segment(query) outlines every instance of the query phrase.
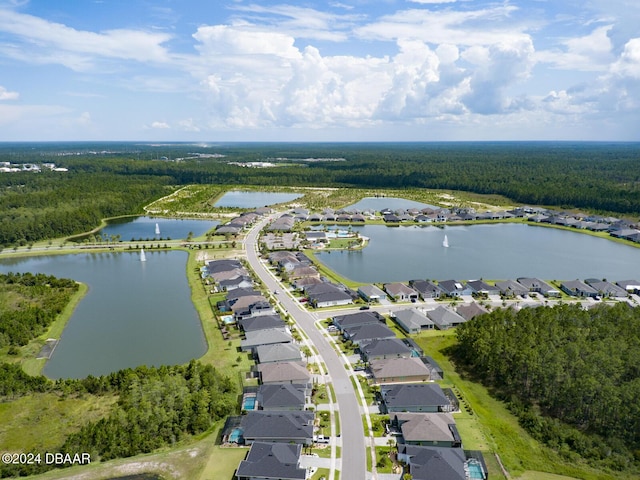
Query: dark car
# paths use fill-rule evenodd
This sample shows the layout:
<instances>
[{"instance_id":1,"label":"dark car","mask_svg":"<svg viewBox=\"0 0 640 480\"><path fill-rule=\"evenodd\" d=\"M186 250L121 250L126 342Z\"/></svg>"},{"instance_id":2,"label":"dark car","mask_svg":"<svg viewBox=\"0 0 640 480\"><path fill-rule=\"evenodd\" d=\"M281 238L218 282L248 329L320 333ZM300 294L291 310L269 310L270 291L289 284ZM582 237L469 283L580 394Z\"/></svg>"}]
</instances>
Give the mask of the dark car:
<instances>
[{"instance_id":1,"label":"dark car","mask_svg":"<svg viewBox=\"0 0 640 480\"><path fill-rule=\"evenodd\" d=\"M367 305L360 307L359 311L360 310L368 310L371 308Z\"/></svg>"}]
</instances>

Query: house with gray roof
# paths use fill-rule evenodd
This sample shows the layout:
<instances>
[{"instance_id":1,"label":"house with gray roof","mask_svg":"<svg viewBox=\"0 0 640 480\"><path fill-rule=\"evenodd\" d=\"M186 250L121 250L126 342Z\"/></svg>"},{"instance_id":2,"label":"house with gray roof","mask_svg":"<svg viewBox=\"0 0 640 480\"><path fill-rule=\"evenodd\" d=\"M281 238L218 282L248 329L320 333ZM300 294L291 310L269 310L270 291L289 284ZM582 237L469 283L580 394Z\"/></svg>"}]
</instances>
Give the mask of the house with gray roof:
<instances>
[{"instance_id":1,"label":"house with gray roof","mask_svg":"<svg viewBox=\"0 0 640 480\"><path fill-rule=\"evenodd\" d=\"M386 293L374 285L363 285L363 286L358 287L357 293L366 301L369 302L378 302L382 299L386 299L387 296Z\"/></svg>"},{"instance_id":2,"label":"house with gray roof","mask_svg":"<svg viewBox=\"0 0 640 480\"><path fill-rule=\"evenodd\" d=\"M619 286L609 282L605 280L593 279L586 279L584 282L598 292L598 294L604 297L615 298L625 298L628 294L626 290Z\"/></svg>"},{"instance_id":3,"label":"house with gray roof","mask_svg":"<svg viewBox=\"0 0 640 480\"><path fill-rule=\"evenodd\" d=\"M386 338L382 339L376 339L366 342L361 343L359 347L360 354L363 360L366 362L373 360L378 360L392 358L406 358L411 357L413 352L412 348L399 338Z\"/></svg>"},{"instance_id":4,"label":"house with gray roof","mask_svg":"<svg viewBox=\"0 0 640 480\"><path fill-rule=\"evenodd\" d=\"M488 284L482 280L472 280L467 282L467 286L471 289L472 293L478 294L491 295L500 295L500 290L497 286Z\"/></svg>"},{"instance_id":5,"label":"house with gray roof","mask_svg":"<svg viewBox=\"0 0 640 480\"><path fill-rule=\"evenodd\" d=\"M435 383L402 383L392 385L382 384L380 388L382 398L386 411L390 413L405 412L429 412L434 413L451 411L451 403L449 399L445 394L439 384Z\"/></svg>"},{"instance_id":6,"label":"house with gray roof","mask_svg":"<svg viewBox=\"0 0 640 480\"><path fill-rule=\"evenodd\" d=\"M466 321L470 320L475 317L489 312L487 309L475 302L471 302L470 304L466 305L461 305L456 308L456 313L466 320Z\"/></svg>"},{"instance_id":7,"label":"house with gray roof","mask_svg":"<svg viewBox=\"0 0 640 480\"><path fill-rule=\"evenodd\" d=\"M307 288L324 283L319 277L313 276L311 277L300 278L292 280L292 285L295 290L304 290Z\"/></svg>"},{"instance_id":8,"label":"house with gray roof","mask_svg":"<svg viewBox=\"0 0 640 480\"><path fill-rule=\"evenodd\" d=\"M342 289L330 283L322 283L306 289L306 293L309 299L309 303L314 307L319 308L333 306L347 305L353 303L352 297Z\"/></svg>"},{"instance_id":9,"label":"house with gray roof","mask_svg":"<svg viewBox=\"0 0 640 480\"><path fill-rule=\"evenodd\" d=\"M277 328L285 329L286 324L279 315L264 315L262 316L252 317L243 319L238 322L241 331L245 332L249 332Z\"/></svg>"},{"instance_id":10,"label":"house with gray roof","mask_svg":"<svg viewBox=\"0 0 640 480\"><path fill-rule=\"evenodd\" d=\"M441 288L437 285L427 280L411 280L409 284L419 295L423 300L435 298L439 298L443 292Z\"/></svg>"},{"instance_id":11,"label":"house with gray roof","mask_svg":"<svg viewBox=\"0 0 640 480\"><path fill-rule=\"evenodd\" d=\"M240 347L241 351L254 351L256 347L263 345L267 345L288 343L293 340L289 332L283 327L273 328L255 331L245 332L245 339L241 340Z\"/></svg>"},{"instance_id":12,"label":"house with gray roof","mask_svg":"<svg viewBox=\"0 0 640 480\"><path fill-rule=\"evenodd\" d=\"M245 459L241 461L236 471L235 476L237 480L305 480L307 472L305 468L300 468L299 463L302 446L298 444L275 443L261 442L254 442Z\"/></svg>"},{"instance_id":13,"label":"house with gray roof","mask_svg":"<svg viewBox=\"0 0 640 480\"><path fill-rule=\"evenodd\" d=\"M246 275L241 275L234 278L223 280L219 282L220 289L224 291L231 291L235 289L242 288L250 288L253 286L253 282L250 276Z\"/></svg>"},{"instance_id":14,"label":"house with gray roof","mask_svg":"<svg viewBox=\"0 0 640 480\"><path fill-rule=\"evenodd\" d=\"M544 281L537 278L531 277L519 277L517 280L520 284L527 288L528 288L529 292L537 293L541 293L544 297L557 297L561 296L561 292Z\"/></svg>"},{"instance_id":15,"label":"house with gray roof","mask_svg":"<svg viewBox=\"0 0 640 480\"><path fill-rule=\"evenodd\" d=\"M500 289L500 294L507 297L511 297L527 295L529 293L529 289L518 282L513 280L507 280L503 281L496 282L496 287Z\"/></svg>"},{"instance_id":16,"label":"house with gray roof","mask_svg":"<svg viewBox=\"0 0 640 480\"><path fill-rule=\"evenodd\" d=\"M311 384L311 376L304 363L298 360L298 361L263 363L256 366L259 374L259 378L262 384L302 384L310 388Z\"/></svg>"},{"instance_id":17,"label":"house with gray roof","mask_svg":"<svg viewBox=\"0 0 640 480\"><path fill-rule=\"evenodd\" d=\"M338 315L333 317L332 320L333 324L341 330L350 327L359 326L367 324L385 324L385 318L377 312L370 310L360 311L352 314Z\"/></svg>"},{"instance_id":18,"label":"house with gray roof","mask_svg":"<svg viewBox=\"0 0 640 480\"><path fill-rule=\"evenodd\" d=\"M594 289L580 280L576 280L572 281L566 281L561 283L561 289L566 293L571 296L584 297L596 297L598 294L597 290Z\"/></svg>"},{"instance_id":19,"label":"house with gray roof","mask_svg":"<svg viewBox=\"0 0 640 480\"><path fill-rule=\"evenodd\" d=\"M624 289L629 293L633 293L637 294L640 293L640 281L634 280L623 280L616 282L616 286L617 285Z\"/></svg>"},{"instance_id":20,"label":"house with gray roof","mask_svg":"<svg viewBox=\"0 0 640 480\"><path fill-rule=\"evenodd\" d=\"M389 296L396 301L409 301L413 299L416 300L419 298L419 294L413 289L402 283L396 282L394 283L388 283L383 285L384 289Z\"/></svg>"},{"instance_id":21,"label":"house with gray roof","mask_svg":"<svg viewBox=\"0 0 640 480\"><path fill-rule=\"evenodd\" d=\"M472 291L469 287L464 285L460 282L455 280L446 280L438 282L438 284L445 294L451 297L459 297L465 295L471 295Z\"/></svg>"},{"instance_id":22,"label":"house with gray roof","mask_svg":"<svg viewBox=\"0 0 640 480\"><path fill-rule=\"evenodd\" d=\"M392 313L392 315L396 323L407 333L411 334L418 333L423 330L434 329L434 323L427 315L417 308L408 308L410 309L399 310Z\"/></svg>"},{"instance_id":23,"label":"house with gray roof","mask_svg":"<svg viewBox=\"0 0 640 480\"><path fill-rule=\"evenodd\" d=\"M409 471L413 480L467 480L470 478L466 473L465 469L466 457L464 451L458 448L446 448L405 445L399 449L398 459L404 462L408 465Z\"/></svg>"},{"instance_id":24,"label":"house with gray roof","mask_svg":"<svg viewBox=\"0 0 640 480\"><path fill-rule=\"evenodd\" d=\"M311 390L305 384L268 384L260 385L257 392L256 399L257 405L259 410L274 411L304 410L306 403L310 403Z\"/></svg>"},{"instance_id":25,"label":"house with gray roof","mask_svg":"<svg viewBox=\"0 0 640 480\"><path fill-rule=\"evenodd\" d=\"M314 413L309 411L275 411L255 410L249 412L243 416L240 423L240 427L245 444L249 445L255 442L270 442L307 445L311 445L313 441L313 435Z\"/></svg>"},{"instance_id":26,"label":"house with gray roof","mask_svg":"<svg viewBox=\"0 0 640 480\"><path fill-rule=\"evenodd\" d=\"M452 416L448 413L425 413L403 412L390 413L390 427L401 433L400 442L405 444L414 445L439 447L450 448L460 448L462 444L461 439Z\"/></svg>"},{"instance_id":27,"label":"house with gray roof","mask_svg":"<svg viewBox=\"0 0 640 480\"><path fill-rule=\"evenodd\" d=\"M253 302L243 308L236 308L238 304L236 303L232 308L235 320L239 321L245 318L255 317L259 316L268 315L272 315L276 314L275 308L265 299Z\"/></svg>"},{"instance_id":28,"label":"house with gray roof","mask_svg":"<svg viewBox=\"0 0 640 480\"><path fill-rule=\"evenodd\" d=\"M254 353L258 363L285 362L294 361L294 362L302 360L302 355L299 347L292 343L277 343L275 344L255 346Z\"/></svg>"},{"instance_id":29,"label":"house with gray roof","mask_svg":"<svg viewBox=\"0 0 640 480\"><path fill-rule=\"evenodd\" d=\"M377 339L388 338L396 338L395 332L382 323L375 323L373 324L358 325L347 327L342 330L343 335L346 340L350 341L359 346L364 342L366 342Z\"/></svg>"},{"instance_id":30,"label":"house with gray roof","mask_svg":"<svg viewBox=\"0 0 640 480\"><path fill-rule=\"evenodd\" d=\"M379 384L385 383L408 382L424 382L434 380L437 375L427 362L426 364L420 357L410 357L408 358L391 358L369 361L369 367L374 383Z\"/></svg>"},{"instance_id":31,"label":"house with gray roof","mask_svg":"<svg viewBox=\"0 0 640 480\"><path fill-rule=\"evenodd\" d=\"M463 317L443 306L440 306L433 310L427 311L427 315L434 323L438 329L443 330L453 327L465 322L465 319Z\"/></svg>"}]
</instances>

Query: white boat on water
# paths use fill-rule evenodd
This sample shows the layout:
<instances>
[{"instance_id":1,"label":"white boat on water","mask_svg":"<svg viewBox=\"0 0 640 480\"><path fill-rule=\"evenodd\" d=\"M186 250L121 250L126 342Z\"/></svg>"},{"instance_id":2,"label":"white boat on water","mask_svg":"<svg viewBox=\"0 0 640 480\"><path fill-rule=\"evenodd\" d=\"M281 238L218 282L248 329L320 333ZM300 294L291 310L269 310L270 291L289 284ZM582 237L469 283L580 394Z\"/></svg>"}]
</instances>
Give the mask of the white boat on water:
<instances>
[{"instance_id":1,"label":"white boat on water","mask_svg":"<svg viewBox=\"0 0 640 480\"><path fill-rule=\"evenodd\" d=\"M444 237L444 239L442 245L443 247L447 248L449 247L448 238L446 234Z\"/></svg>"},{"instance_id":2,"label":"white boat on water","mask_svg":"<svg viewBox=\"0 0 640 480\"><path fill-rule=\"evenodd\" d=\"M140 255L140 260L141 262L145 262L146 260L146 256L143 248L141 248Z\"/></svg>"},{"instance_id":3,"label":"white boat on water","mask_svg":"<svg viewBox=\"0 0 640 480\"><path fill-rule=\"evenodd\" d=\"M155 235L160 235L160 230L159 225L157 222L155 225Z\"/></svg>"}]
</instances>

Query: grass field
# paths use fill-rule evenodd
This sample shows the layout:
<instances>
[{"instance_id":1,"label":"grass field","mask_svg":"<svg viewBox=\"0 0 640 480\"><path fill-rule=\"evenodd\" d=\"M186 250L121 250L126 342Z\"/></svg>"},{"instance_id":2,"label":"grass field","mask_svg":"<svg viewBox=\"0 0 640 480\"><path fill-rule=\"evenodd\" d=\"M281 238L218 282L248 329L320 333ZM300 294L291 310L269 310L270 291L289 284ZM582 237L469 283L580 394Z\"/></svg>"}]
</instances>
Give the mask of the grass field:
<instances>
[{"instance_id":1,"label":"grass field","mask_svg":"<svg viewBox=\"0 0 640 480\"><path fill-rule=\"evenodd\" d=\"M422 334L415 339L425 352L436 360L444 371L444 379L441 386L453 386L462 396L461 409L463 413L454 415L465 449L480 449L486 457L491 479L503 478L494 454L499 454L501 461L512 478L531 480L542 478L582 479L586 480L625 479L633 478L622 474L612 474L594 469L582 462L570 463L564 460L556 453L535 440L520 426L516 417L510 413L505 404L491 396L486 388L458 374L444 351L455 343L455 330L450 330L445 332L435 331ZM543 477L549 473L560 475L560 477ZM466 404L471 411L466 411Z\"/></svg>"}]
</instances>

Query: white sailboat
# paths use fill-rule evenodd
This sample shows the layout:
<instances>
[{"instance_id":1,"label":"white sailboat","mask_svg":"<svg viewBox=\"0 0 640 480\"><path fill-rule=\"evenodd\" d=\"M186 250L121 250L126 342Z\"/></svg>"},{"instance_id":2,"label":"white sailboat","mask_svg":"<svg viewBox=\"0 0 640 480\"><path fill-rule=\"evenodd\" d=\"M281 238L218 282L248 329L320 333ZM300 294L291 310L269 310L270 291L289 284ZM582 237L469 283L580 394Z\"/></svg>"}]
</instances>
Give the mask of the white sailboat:
<instances>
[{"instance_id":1,"label":"white sailboat","mask_svg":"<svg viewBox=\"0 0 640 480\"><path fill-rule=\"evenodd\" d=\"M449 247L448 238L446 234L445 233L444 239L442 245L443 247L447 248Z\"/></svg>"},{"instance_id":2,"label":"white sailboat","mask_svg":"<svg viewBox=\"0 0 640 480\"><path fill-rule=\"evenodd\" d=\"M155 225L155 235L160 235L160 230L159 225L157 222Z\"/></svg>"},{"instance_id":3,"label":"white sailboat","mask_svg":"<svg viewBox=\"0 0 640 480\"><path fill-rule=\"evenodd\" d=\"M146 256L143 248L141 248L140 255L140 260L141 262L145 262L146 260Z\"/></svg>"}]
</instances>

